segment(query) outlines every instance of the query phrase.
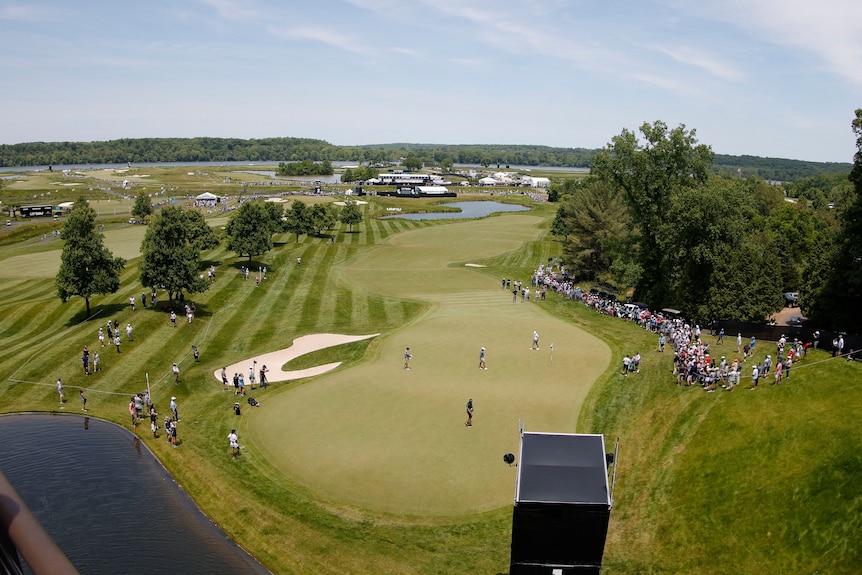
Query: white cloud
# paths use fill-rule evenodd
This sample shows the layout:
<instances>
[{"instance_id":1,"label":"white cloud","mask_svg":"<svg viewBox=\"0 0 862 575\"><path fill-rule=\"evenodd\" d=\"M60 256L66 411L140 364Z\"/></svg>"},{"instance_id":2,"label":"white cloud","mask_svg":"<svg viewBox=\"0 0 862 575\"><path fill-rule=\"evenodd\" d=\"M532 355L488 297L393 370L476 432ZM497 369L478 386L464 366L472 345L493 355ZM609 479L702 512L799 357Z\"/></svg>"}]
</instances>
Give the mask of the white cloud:
<instances>
[{"instance_id":1,"label":"white cloud","mask_svg":"<svg viewBox=\"0 0 862 575\"><path fill-rule=\"evenodd\" d=\"M233 21L256 20L262 17L262 12L249 0L198 0L202 3L209 6L217 11L222 18Z\"/></svg>"},{"instance_id":2,"label":"white cloud","mask_svg":"<svg viewBox=\"0 0 862 575\"><path fill-rule=\"evenodd\" d=\"M829 71L858 86L862 86L862 4L856 0L822 0L815 2L804 0L727 0L705 3L682 0L675 5L696 14L700 13L715 20L725 22L746 31L754 38L774 45L793 48L818 57Z\"/></svg>"},{"instance_id":3,"label":"white cloud","mask_svg":"<svg viewBox=\"0 0 862 575\"><path fill-rule=\"evenodd\" d=\"M42 8L38 8L30 5L4 5L0 7L0 20L25 21L38 22L58 19L55 14Z\"/></svg>"},{"instance_id":4,"label":"white cloud","mask_svg":"<svg viewBox=\"0 0 862 575\"><path fill-rule=\"evenodd\" d=\"M657 46L653 48L663 54L678 62L704 70L710 74L724 80L736 82L745 78L745 74L734 66L715 57L707 54L701 50L687 46L682 46L674 48Z\"/></svg>"},{"instance_id":5,"label":"white cloud","mask_svg":"<svg viewBox=\"0 0 862 575\"><path fill-rule=\"evenodd\" d=\"M266 29L272 34L283 39L298 40L310 40L322 43L348 52L360 54L367 54L373 51L369 47L353 37L341 32L327 28L312 26L282 28L270 26Z\"/></svg>"}]
</instances>

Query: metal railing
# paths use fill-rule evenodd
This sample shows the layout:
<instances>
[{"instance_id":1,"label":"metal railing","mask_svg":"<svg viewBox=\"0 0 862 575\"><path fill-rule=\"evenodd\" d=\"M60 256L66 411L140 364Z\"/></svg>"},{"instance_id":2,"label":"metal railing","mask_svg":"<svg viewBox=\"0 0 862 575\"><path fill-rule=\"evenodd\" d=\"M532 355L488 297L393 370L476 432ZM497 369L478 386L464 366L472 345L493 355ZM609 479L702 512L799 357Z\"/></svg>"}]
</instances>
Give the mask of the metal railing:
<instances>
[{"instance_id":1,"label":"metal railing","mask_svg":"<svg viewBox=\"0 0 862 575\"><path fill-rule=\"evenodd\" d=\"M6 574L22 574L22 570L19 555L26 563L35 575L75 575L79 573L30 511L4 475L0 471L0 566Z\"/></svg>"}]
</instances>

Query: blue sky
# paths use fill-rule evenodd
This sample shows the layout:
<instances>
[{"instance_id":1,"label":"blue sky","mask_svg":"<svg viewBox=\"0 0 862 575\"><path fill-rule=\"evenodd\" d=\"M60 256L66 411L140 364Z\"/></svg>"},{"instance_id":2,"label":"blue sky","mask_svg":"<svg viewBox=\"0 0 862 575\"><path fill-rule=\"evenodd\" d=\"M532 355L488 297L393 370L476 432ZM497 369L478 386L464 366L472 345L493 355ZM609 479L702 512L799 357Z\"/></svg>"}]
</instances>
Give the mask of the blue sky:
<instances>
[{"instance_id":1,"label":"blue sky","mask_svg":"<svg viewBox=\"0 0 862 575\"><path fill-rule=\"evenodd\" d=\"M642 1L530 0L147 0L142 2L85 0L0 0L0 143L101 140L128 137L312 137L343 145L399 142L521 144L599 148L620 132L657 120L696 129L698 139L718 153L758 155L820 161L850 162L856 146L850 125L855 109L862 107L862 3L857 0L646 0Z\"/></svg>"}]
</instances>

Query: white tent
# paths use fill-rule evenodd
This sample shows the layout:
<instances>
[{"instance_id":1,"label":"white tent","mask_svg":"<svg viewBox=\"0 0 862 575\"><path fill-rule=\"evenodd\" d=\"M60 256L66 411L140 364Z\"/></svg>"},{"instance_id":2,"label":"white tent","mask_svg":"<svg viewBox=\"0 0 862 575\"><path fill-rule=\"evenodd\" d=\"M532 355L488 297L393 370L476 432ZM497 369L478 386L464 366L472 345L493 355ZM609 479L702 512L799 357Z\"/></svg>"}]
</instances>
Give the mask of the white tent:
<instances>
[{"instance_id":1,"label":"white tent","mask_svg":"<svg viewBox=\"0 0 862 575\"><path fill-rule=\"evenodd\" d=\"M216 195L209 192L205 192L195 197L197 198L194 199L199 200L212 200L214 201L219 199L219 196L216 196Z\"/></svg>"},{"instance_id":2,"label":"white tent","mask_svg":"<svg viewBox=\"0 0 862 575\"><path fill-rule=\"evenodd\" d=\"M482 186L493 186L498 184L499 182L495 179L490 177L486 177L478 180L478 184Z\"/></svg>"}]
</instances>

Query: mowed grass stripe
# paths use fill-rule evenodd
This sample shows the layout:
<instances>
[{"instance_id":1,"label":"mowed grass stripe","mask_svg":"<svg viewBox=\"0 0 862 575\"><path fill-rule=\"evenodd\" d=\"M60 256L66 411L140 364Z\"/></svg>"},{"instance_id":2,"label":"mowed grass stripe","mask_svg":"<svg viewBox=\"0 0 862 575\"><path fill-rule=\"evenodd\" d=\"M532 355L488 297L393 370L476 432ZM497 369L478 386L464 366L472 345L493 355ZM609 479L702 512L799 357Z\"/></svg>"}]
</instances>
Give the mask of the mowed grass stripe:
<instances>
[{"instance_id":1,"label":"mowed grass stripe","mask_svg":"<svg viewBox=\"0 0 862 575\"><path fill-rule=\"evenodd\" d=\"M31 301L41 293L43 298L48 296L47 290L43 281L26 278L2 278L0 281L0 293L2 293L2 299L0 299L0 311L7 309L21 302L27 302ZM53 277L50 281L50 288L54 288ZM56 297L56 290L53 295Z\"/></svg>"}]
</instances>

